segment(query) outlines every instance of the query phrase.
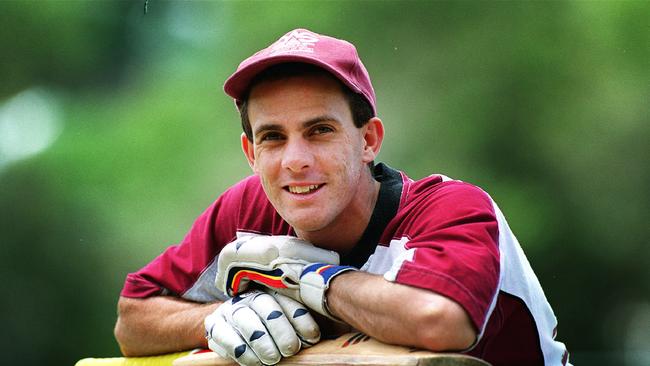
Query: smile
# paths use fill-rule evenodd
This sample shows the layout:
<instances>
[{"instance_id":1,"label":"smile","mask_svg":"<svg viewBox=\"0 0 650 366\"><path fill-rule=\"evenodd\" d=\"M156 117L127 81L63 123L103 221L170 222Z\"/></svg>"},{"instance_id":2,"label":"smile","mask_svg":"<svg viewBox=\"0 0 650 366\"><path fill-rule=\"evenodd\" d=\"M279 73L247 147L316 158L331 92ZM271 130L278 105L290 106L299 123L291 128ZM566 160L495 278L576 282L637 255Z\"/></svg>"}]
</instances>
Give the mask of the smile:
<instances>
[{"instance_id":1,"label":"smile","mask_svg":"<svg viewBox=\"0 0 650 366\"><path fill-rule=\"evenodd\" d=\"M308 185L306 186L287 186L286 188L290 193L297 194L307 194L312 192L320 188L323 185Z\"/></svg>"}]
</instances>

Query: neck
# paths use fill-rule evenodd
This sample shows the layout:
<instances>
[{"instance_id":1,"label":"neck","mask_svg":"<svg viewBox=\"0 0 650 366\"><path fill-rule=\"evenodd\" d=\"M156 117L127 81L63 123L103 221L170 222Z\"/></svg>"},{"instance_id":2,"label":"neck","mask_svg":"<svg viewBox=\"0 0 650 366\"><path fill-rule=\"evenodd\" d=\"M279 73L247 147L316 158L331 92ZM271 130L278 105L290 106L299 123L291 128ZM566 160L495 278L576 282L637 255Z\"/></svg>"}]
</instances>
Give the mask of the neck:
<instances>
[{"instance_id":1,"label":"neck","mask_svg":"<svg viewBox=\"0 0 650 366\"><path fill-rule=\"evenodd\" d=\"M369 172L361 185L359 185L357 191L357 204L352 206L341 215L330 225L326 228L316 231L312 231L308 232L296 230L296 234L301 238L308 241L321 248L337 251L338 253L343 254L349 252L359 241L368 225L377 201L381 184L376 181Z\"/></svg>"}]
</instances>

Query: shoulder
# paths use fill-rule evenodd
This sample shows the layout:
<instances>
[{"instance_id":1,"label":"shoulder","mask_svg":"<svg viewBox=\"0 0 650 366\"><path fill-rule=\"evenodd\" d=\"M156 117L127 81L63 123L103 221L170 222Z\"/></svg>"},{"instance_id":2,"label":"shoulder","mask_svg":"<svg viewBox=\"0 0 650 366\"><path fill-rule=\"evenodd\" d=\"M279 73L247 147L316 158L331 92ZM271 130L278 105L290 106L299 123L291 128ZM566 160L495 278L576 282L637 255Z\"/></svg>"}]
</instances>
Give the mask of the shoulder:
<instances>
[{"instance_id":1,"label":"shoulder","mask_svg":"<svg viewBox=\"0 0 650 366\"><path fill-rule=\"evenodd\" d=\"M235 197L264 195L263 189L261 183L259 176L255 175L251 175L242 179L227 189L224 193L224 195L237 196Z\"/></svg>"},{"instance_id":2,"label":"shoulder","mask_svg":"<svg viewBox=\"0 0 650 366\"><path fill-rule=\"evenodd\" d=\"M406 182L403 197L403 209L418 211L418 209L426 209L427 212L444 216L450 214L462 212L470 213L469 212L481 211L494 215L494 206L491 197L482 189L472 184L462 181L449 178L443 175L435 174L419 180Z\"/></svg>"},{"instance_id":3,"label":"shoulder","mask_svg":"<svg viewBox=\"0 0 650 366\"><path fill-rule=\"evenodd\" d=\"M259 177L255 175L246 177L225 190L217 199L214 204L220 206L220 210L234 210L238 212L242 209L250 206L250 203L254 203L268 201L262 187Z\"/></svg>"}]
</instances>

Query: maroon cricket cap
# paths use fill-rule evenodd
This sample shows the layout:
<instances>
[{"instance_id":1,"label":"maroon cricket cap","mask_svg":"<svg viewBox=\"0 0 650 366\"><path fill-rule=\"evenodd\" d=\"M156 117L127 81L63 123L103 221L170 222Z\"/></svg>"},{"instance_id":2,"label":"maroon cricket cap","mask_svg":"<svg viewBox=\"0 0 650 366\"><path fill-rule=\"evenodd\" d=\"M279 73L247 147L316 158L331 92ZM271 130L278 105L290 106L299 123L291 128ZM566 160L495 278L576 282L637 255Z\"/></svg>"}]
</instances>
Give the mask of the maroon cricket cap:
<instances>
[{"instance_id":1,"label":"maroon cricket cap","mask_svg":"<svg viewBox=\"0 0 650 366\"><path fill-rule=\"evenodd\" d=\"M346 41L323 35L304 29L296 29L287 33L274 43L241 62L236 71L226 81L224 85L224 91L238 103L244 97L253 78L259 73L270 66L277 64L291 62L301 62L315 65L322 68L332 74L353 91L363 95L376 115L376 99L369 75L358 54L354 45Z\"/></svg>"}]
</instances>

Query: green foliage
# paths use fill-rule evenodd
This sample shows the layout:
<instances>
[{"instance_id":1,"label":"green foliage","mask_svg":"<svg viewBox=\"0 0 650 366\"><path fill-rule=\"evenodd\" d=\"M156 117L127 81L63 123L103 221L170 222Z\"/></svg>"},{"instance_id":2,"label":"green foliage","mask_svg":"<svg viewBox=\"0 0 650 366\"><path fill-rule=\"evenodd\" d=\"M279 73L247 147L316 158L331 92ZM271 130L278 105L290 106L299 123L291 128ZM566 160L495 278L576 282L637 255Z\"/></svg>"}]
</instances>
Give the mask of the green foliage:
<instances>
[{"instance_id":1,"label":"green foliage","mask_svg":"<svg viewBox=\"0 0 650 366\"><path fill-rule=\"evenodd\" d=\"M650 201L649 136L650 2L603 2L175 2L149 1L146 16L141 2L0 2L0 132L6 105L19 93L37 88L61 109L61 135L41 154L10 161L0 141L0 275L5 281L5 300L0 303L4 329L2 343L10 364L70 364L84 356L115 356L119 351L112 336L117 297L126 273L139 269L167 246L179 242L195 218L220 192L250 172L239 148L240 126L233 103L220 90L223 82L240 61L296 26L353 40L372 76L378 99L379 114L386 124L387 138L379 158L417 178L439 172L480 185L494 196L518 235L560 320L558 338L568 344L574 364L643 364L650 340L642 330L649 319L648 205Z\"/></svg>"}]
</instances>

